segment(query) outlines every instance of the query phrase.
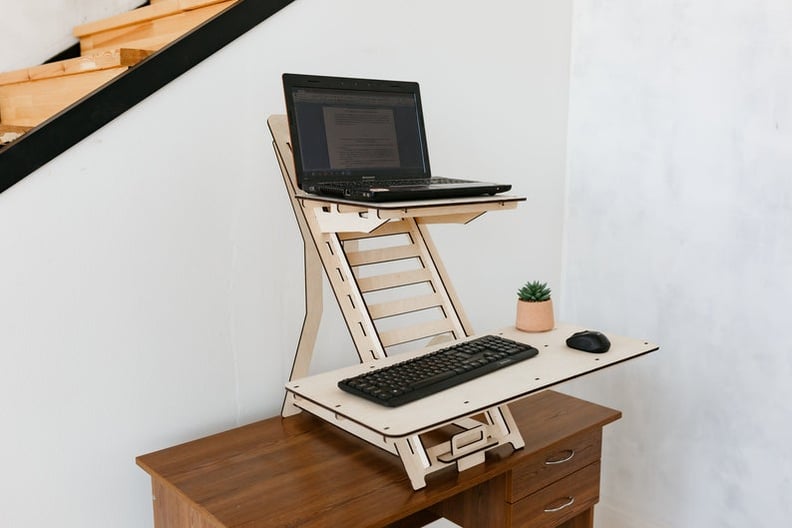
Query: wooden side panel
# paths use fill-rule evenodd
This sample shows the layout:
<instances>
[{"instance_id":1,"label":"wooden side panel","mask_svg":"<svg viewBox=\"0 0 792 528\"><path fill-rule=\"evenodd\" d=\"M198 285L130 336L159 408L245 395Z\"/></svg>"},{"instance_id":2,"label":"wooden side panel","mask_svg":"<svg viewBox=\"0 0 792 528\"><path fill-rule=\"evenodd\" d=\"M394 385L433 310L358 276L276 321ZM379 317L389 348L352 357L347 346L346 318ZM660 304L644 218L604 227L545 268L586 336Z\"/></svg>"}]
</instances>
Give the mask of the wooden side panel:
<instances>
[{"instance_id":1,"label":"wooden side panel","mask_svg":"<svg viewBox=\"0 0 792 528\"><path fill-rule=\"evenodd\" d=\"M179 528L183 527L198 528L225 528L222 524L215 520L211 515L180 497L172 488L162 483L159 479L152 478L152 495L155 528Z\"/></svg>"},{"instance_id":2,"label":"wooden side panel","mask_svg":"<svg viewBox=\"0 0 792 528\"><path fill-rule=\"evenodd\" d=\"M505 490L507 479L507 475L500 475L494 478L460 493L444 501L431 510L437 514L463 527L490 528L503 528L508 527L506 515Z\"/></svg>"}]
</instances>

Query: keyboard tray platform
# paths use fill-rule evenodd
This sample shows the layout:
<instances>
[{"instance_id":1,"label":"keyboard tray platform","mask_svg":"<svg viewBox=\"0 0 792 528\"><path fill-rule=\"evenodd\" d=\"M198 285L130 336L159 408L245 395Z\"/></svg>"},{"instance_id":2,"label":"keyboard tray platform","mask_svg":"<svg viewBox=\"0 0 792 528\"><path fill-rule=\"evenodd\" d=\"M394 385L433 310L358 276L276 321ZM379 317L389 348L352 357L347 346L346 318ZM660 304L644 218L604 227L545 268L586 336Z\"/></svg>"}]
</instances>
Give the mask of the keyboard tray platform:
<instances>
[{"instance_id":1,"label":"keyboard tray platform","mask_svg":"<svg viewBox=\"0 0 792 528\"><path fill-rule=\"evenodd\" d=\"M540 351L537 356L408 404L393 408L386 407L347 393L336 387L339 380L402 361L448 344L402 354L291 381L285 386L290 403L401 457L415 489L425 486L425 475L449 464L461 461L460 469L483 460L484 452L491 447L509 442L516 448L522 447L518 430L509 427L509 415L500 415L500 409L509 403L557 384L657 350L657 346L644 340L608 335L612 344L610 350L603 354L586 353L566 347L565 341L568 336L584 328L560 323L553 331L527 334L511 326L491 333L532 345ZM451 424L457 424L462 430L458 439L453 437L438 448L425 449L419 436ZM485 427L469 417L483 413L486 417ZM507 437L498 439L500 432Z\"/></svg>"}]
</instances>

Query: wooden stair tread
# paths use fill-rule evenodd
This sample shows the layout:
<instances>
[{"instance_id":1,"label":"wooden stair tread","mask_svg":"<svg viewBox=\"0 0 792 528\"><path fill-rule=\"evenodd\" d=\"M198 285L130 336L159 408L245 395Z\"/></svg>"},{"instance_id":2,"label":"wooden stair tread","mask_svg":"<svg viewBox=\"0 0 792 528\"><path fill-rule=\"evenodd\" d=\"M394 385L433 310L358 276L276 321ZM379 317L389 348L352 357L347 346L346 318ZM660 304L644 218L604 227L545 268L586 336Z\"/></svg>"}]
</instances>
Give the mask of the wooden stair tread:
<instances>
[{"instance_id":1,"label":"wooden stair tread","mask_svg":"<svg viewBox=\"0 0 792 528\"><path fill-rule=\"evenodd\" d=\"M148 5L125 13L77 26L73 32L80 40L82 56L8 72L0 73L0 123L5 127L22 127L26 130L43 122L89 94L161 48L197 27L227 8L238 0L154 0ZM4 128L3 138L16 138L20 131Z\"/></svg>"},{"instance_id":2,"label":"wooden stair tread","mask_svg":"<svg viewBox=\"0 0 792 528\"><path fill-rule=\"evenodd\" d=\"M94 53L78 57L8 72L0 73L0 86L17 83L27 82L78 74L122 66L130 66L136 64L154 52L147 50L122 48Z\"/></svg>"},{"instance_id":3,"label":"wooden stair tread","mask_svg":"<svg viewBox=\"0 0 792 528\"><path fill-rule=\"evenodd\" d=\"M80 38L97 33L126 26L138 24L184 12L220 3L226 0L159 0L140 8L103 19L86 23L75 27L73 33L75 37Z\"/></svg>"},{"instance_id":4,"label":"wooden stair tread","mask_svg":"<svg viewBox=\"0 0 792 528\"><path fill-rule=\"evenodd\" d=\"M125 48L146 49L155 51L174 41L218 14L236 2L236 0L191 0L196 4L201 3L194 8L186 10L182 9L164 16L148 18L137 23L125 24L107 28L103 30L79 35L82 54L114 48Z\"/></svg>"},{"instance_id":5,"label":"wooden stair tread","mask_svg":"<svg viewBox=\"0 0 792 528\"><path fill-rule=\"evenodd\" d=\"M89 71L79 75L70 75L0 86L0 122L11 125L26 126L36 126L92 92L118 75L128 70L127 66L115 67Z\"/></svg>"}]
</instances>

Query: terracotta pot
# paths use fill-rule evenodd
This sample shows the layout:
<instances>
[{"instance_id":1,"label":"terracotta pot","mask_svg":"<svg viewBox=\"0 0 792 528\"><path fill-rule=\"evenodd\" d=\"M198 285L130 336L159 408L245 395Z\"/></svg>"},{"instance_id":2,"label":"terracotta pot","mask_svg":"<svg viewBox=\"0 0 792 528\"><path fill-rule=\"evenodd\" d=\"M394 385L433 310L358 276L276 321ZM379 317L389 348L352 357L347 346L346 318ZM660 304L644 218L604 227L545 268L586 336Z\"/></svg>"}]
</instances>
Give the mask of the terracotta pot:
<instances>
[{"instance_id":1,"label":"terracotta pot","mask_svg":"<svg viewBox=\"0 0 792 528\"><path fill-rule=\"evenodd\" d=\"M552 299L540 302L532 302L517 300L516 329L527 332L540 332L552 330L555 326Z\"/></svg>"}]
</instances>

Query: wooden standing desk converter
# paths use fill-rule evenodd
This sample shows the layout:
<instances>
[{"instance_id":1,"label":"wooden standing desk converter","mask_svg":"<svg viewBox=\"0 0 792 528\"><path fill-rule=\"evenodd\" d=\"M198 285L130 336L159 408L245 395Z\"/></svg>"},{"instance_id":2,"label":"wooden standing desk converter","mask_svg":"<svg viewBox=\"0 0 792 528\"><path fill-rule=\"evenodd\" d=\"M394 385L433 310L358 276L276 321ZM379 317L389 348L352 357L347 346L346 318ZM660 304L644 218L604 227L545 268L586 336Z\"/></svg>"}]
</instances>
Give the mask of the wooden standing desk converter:
<instances>
[{"instance_id":1,"label":"wooden standing desk converter","mask_svg":"<svg viewBox=\"0 0 792 528\"><path fill-rule=\"evenodd\" d=\"M428 487L414 492L398 458L307 413L272 418L136 458L138 463L152 478L155 527L238 528L418 527L442 516L464 527L585 528L593 527L593 508L599 497L601 427L620 418L621 412L552 391L545 391L509 405L522 433L526 447L515 451L507 443L490 452L485 462L460 473L451 467L428 476Z\"/></svg>"},{"instance_id":2,"label":"wooden standing desk converter","mask_svg":"<svg viewBox=\"0 0 792 528\"><path fill-rule=\"evenodd\" d=\"M561 326L536 338L540 357L445 392L396 410L384 411L340 393L335 384L338 372L306 378L318 330L322 304L322 270L331 284L362 364L350 369L364 369L391 361L387 351L405 344L441 338L457 340L475 336L427 230L427 224L443 222L468 223L486 212L511 209L525 198L505 196L393 204L360 204L309 196L297 188L285 116L272 116L268 121L282 174L304 242L306 289L306 312L282 416L137 458L138 464L152 476L156 527L418 527L439 516L470 527L591 528L599 490L601 427L619 418L619 412L553 392L534 393L556 383L656 350L650 343L620 337L601 359L576 355L562 345L573 328ZM410 290L406 298L373 300L377 293L404 290ZM407 317L409 325L392 329L380 327L381 321ZM397 262L411 266L394 272L387 265ZM511 338L523 337L506 328L502 333ZM424 320L412 320L417 312L429 316ZM415 297L414 285L424 289Z\"/></svg>"}]
</instances>

